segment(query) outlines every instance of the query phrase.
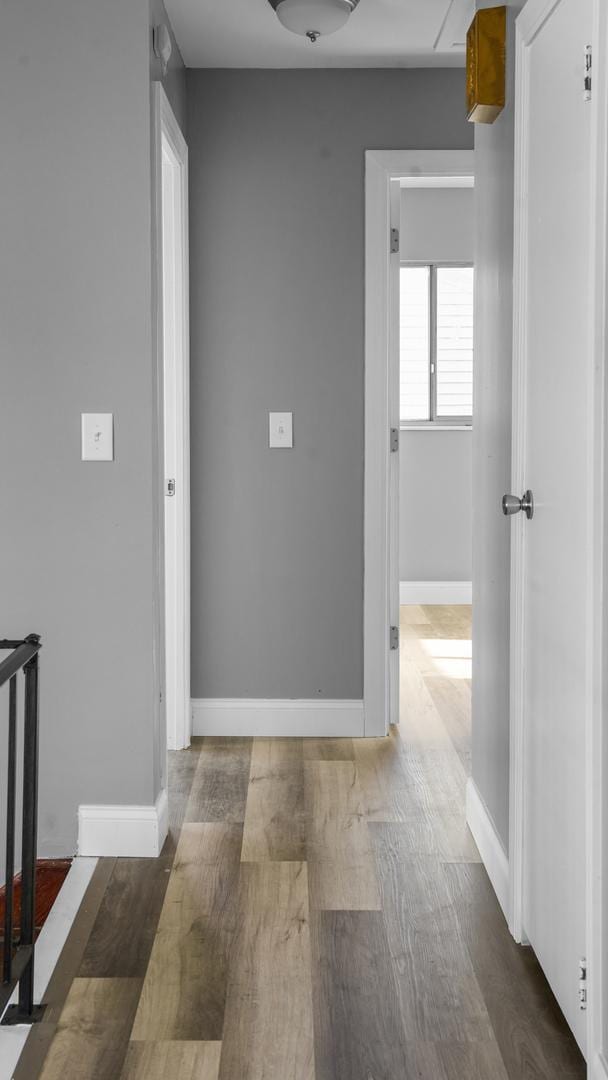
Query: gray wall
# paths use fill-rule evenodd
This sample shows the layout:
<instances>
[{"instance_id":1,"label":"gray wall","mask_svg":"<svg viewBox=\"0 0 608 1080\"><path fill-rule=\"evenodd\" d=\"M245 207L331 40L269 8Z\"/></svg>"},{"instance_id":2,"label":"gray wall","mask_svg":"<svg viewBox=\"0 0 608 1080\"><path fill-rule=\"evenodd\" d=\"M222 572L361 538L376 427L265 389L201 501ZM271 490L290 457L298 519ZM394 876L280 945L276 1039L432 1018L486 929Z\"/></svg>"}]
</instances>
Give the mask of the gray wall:
<instances>
[{"instance_id":1,"label":"gray wall","mask_svg":"<svg viewBox=\"0 0 608 1080\"><path fill-rule=\"evenodd\" d=\"M509 624L510 528L500 509L501 495L510 489L511 451L512 309L514 137L513 126L514 81L513 28L515 13L523 5L510 3L509 19L507 107L492 126L475 125L476 270L475 419L473 434L473 486L475 494L473 513L473 723L472 770L474 779L504 843L508 848L509 749Z\"/></svg>"},{"instance_id":2,"label":"gray wall","mask_svg":"<svg viewBox=\"0 0 608 1080\"><path fill-rule=\"evenodd\" d=\"M400 444L400 581L471 581L472 534L472 430L440 431L426 430L402 430Z\"/></svg>"},{"instance_id":3,"label":"gray wall","mask_svg":"<svg viewBox=\"0 0 608 1080\"><path fill-rule=\"evenodd\" d=\"M415 431L403 429L400 442L400 580L405 581L471 581L472 469L472 431ZM474 261L474 193L472 188L445 189L403 189L401 193L401 250L403 259L411 261Z\"/></svg>"},{"instance_id":4,"label":"gray wall","mask_svg":"<svg viewBox=\"0 0 608 1080\"><path fill-rule=\"evenodd\" d=\"M194 697L360 698L362 694L364 150L375 148L469 148L473 132L463 117L464 72L456 70L342 71L191 71L187 73L191 211L192 688ZM267 449L267 414L270 409L294 410L295 448L289 451Z\"/></svg>"},{"instance_id":5,"label":"gray wall","mask_svg":"<svg viewBox=\"0 0 608 1080\"><path fill-rule=\"evenodd\" d=\"M0 430L2 462L0 564L3 634L42 633L41 709L40 850L46 856L75 851L77 806L81 803L151 804L158 792L163 758L160 747L157 553L154 549L153 411L150 171L149 18L148 0L56 0L51 4L24 0L3 6L0 45L1 144L11 150L2 155L0 302L2 384ZM115 463L80 462L80 412L113 411L115 418Z\"/></svg>"}]
</instances>

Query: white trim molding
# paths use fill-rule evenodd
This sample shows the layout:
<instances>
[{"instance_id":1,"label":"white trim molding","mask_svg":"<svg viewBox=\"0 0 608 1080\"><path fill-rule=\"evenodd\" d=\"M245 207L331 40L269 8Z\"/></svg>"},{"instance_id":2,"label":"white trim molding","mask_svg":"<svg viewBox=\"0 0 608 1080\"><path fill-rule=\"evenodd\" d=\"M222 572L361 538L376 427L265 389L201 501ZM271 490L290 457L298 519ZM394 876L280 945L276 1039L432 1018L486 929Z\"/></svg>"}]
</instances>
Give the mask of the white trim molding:
<instances>
[{"instance_id":1,"label":"white trim molding","mask_svg":"<svg viewBox=\"0 0 608 1080\"><path fill-rule=\"evenodd\" d=\"M398 284L400 261L398 250L391 252L390 229L399 227L399 187L468 187L474 183L474 150L375 150L365 152L365 442L364 487L364 708L366 737L386 735L390 721L398 721L399 658L397 650L390 650L390 627L398 622L399 588L398 551L398 455L390 452L390 428L399 428L399 363Z\"/></svg>"},{"instance_id":2,"label":"white trim molding","mask_svg":"<svg viewBox=\"0 0 608 1080\"><path fill-rule=\"evenodd\" d=\"M469 777L466 788L466 820L477 847L495 893L507 920L509 915L509 866L508 857L491 816L473 779Z\"/></svg>"},{"instance_id":3,"label":"white trim molding","mask_svg":"<svg viewBox=\"0 0 608 1080\"><path fill-rule=\"evenodd\" d=\"M590 676L593 687L593 696L587 719L587 954L589 965L587 1055L593 1080L608 1080L608 886L608 834L606 808L608 803L608 742L605 731L605 718L608 699L605 660L608 637L608 547L605 540L608 507L606 458L608 399L608 381L606 377L606 359L608 351L608 10L605 3L595 0L592 48L596 74L592 103L592 154L591 158L593 233L593 305L594 433L591 465L593 478L592 521L593 546L591 569L588 581L588 603L591 610Z\"/></svg>"},{"instance_id":4,"label":"white trim molding","mask_svg":"<svg viewBox=\"0 0 608 1080\"><path fill-rule=\"evenodd\" d=\"M81 805L78 810L78 852L80 856L154 858L160 855L168 830L168 810L167 791L163 788L153 806L121 805Z\"/></svg>"},{"instance_id":5,"label":"white trim molding","mask_svg":"<svg viewBox=\"0 0 608 1080\"><path fill-rule=\"evenodd\" d=\"M400 581L400 605L445 605L470 605L472 601L472 581Z\"/></svg>"},{"instance_id":6,"label":"white trim molding","mask_svg":"<svg viewBox=\"0 0 608 1080\"><path fill-rule=\"evenodd\" d=\"M192 733L196 736L238 736L341 737L363 737L365 733L363 701L358 700L315 699L192 699Z\"/></svg>"}]
</instances>

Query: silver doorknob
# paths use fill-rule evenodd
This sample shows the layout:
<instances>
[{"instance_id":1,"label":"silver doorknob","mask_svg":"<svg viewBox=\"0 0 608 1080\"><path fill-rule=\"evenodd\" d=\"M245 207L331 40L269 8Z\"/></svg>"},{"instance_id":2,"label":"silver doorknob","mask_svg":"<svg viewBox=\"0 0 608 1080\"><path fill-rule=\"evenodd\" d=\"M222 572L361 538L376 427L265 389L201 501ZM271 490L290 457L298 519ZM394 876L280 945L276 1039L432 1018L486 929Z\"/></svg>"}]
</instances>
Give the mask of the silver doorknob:
<instances>
[{"instance_id":1,"label":"silver doorknob","mask_svg":"<svg viewBox=\"0 0 608 1080\"><path fill-rule=\"evenodd\" d=\"M502 501L502 511L505 516L510 516L522 511L525 513L528 520L532 519L534 512L534 501L532 491L528 489L522 498L509 494L504 495Z\"/></svg>"}]
</instances>

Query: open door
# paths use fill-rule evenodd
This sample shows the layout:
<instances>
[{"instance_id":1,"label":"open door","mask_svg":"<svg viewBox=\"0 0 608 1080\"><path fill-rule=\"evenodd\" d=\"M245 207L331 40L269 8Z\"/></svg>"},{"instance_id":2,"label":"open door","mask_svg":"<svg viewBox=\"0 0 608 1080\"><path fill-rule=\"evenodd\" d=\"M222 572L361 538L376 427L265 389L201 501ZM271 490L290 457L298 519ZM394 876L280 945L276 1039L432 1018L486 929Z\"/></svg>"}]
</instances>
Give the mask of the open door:
<instances>
[{"instance_id":1,"label":"open door","mask_svg":"<svg viewBox=\"0 0 608 1080\"><path fill-rule=\"evenodd\" d=\"M517 939L530 942L583 1053L587 1040L586 1011L580 999L579 968L588 955L586 882L588 858L586 808L588 715L593 703L591 678L593 495L592 457L593 419L592 268L591 107L585 88L585 55L593 33L593 0L530 0L518 20L518 99L516 115L516 217L515 362L513 416L514 449L512 487L502 506L512 521L512 724L511 821L512 929Z\"/></svg>"}]
</instances>

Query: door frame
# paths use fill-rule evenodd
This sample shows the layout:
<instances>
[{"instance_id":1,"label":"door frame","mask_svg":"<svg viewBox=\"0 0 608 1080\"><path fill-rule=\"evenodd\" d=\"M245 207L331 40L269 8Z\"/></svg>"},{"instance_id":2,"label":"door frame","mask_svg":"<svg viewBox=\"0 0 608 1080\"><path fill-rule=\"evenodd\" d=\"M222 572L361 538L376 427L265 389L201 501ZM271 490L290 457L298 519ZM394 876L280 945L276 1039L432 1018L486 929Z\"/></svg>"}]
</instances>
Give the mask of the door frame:
<instances>
[{"instance_id":1,"label":"door frame","mask_svg":"<svg viewBox=\"0 0 608 1080\"><path fill-rule=\"evenodd\" d=\"M365 152L365 392L364 533L364 728L366 737L386 735L390 723L398 721L399 695L399 651L390 649L390 625L399 625L398 520L398 460L391 468L390 427L399 429L399 334L398 319L400 254L390 250L390 229L399 227L399 186L446 187L469 186L474 175L474 150L374 150Z\"/></svg>"},{"instance_id":2,"label":"door frame","mask_svg":"<svg viewBox=\"0 0 608 1080\"><path fill-rule=\"evenodd\" d=\"M608 639L607 548L602 539L606 526L606 393L605 364L608 341L608 307L606 299L608 241L608 186L607 182L608 126L608 13L600 0L594 0L592 124L592 159L593 193L591 202L596 227L592 231L592 307L593 349L589 359L592 426L589 439L588 454L591 488L589 565L588 616L585 632L590 692L585 721L586 742L587 946L588 977L587 1050L589 1077L608 1079L606 1051L608 1044L604 1004L607 1000L608 961L604 955L607 929L605 910L608 896L606 865L608 830L601 822L606 810L605 782L608 746L602 732L602 717L607 701L602 668L604 644ZM527 207L526 199L528 158L529 72L530 45L560 0L529 0L516 22L514 297L512 471L513 491L525 490L526 367ZM510 720L509 875L509 927L516 941L525 942L523 907L524 885L525 753L524 697L525 647L523 632L524 596L525 521L514 519L511 537ZM581 94L584 62L581 56Z\"/></svg>"},{"instance_id":3,"label":"door frame","mask_svg":"<svg viewBox=\"0 0 608 1080\"><path fill-rule=\"evenodd\" d=\"M188 232L188 147L162 85L154 84L154 124L156 143L154 148L157 318L156 324L158 359L157 393L160 422L159 444L161 560L161 643L164 659L161 669L161 685L165 689L168 666L172 665L176 694L176 715L172 719L165 714L166 737L165 748L180 749L190 746L191 730L190 674L190 502L189 378L189 255ZM163 291L163 215L162 182L164 140L171 155L175 178L176 213L178 225L173 263L175 282L175 316L170 327L175 359L176 406L174 418L178 461L176 472L181 481L182 491L178 506L177 540L175 553L177 590L174 612L166 611L164 583L165 522L164 415L164 341L165 337ZM175 644L173 649L165 647L169 631Z\"/></svg>"}]
</instances>

